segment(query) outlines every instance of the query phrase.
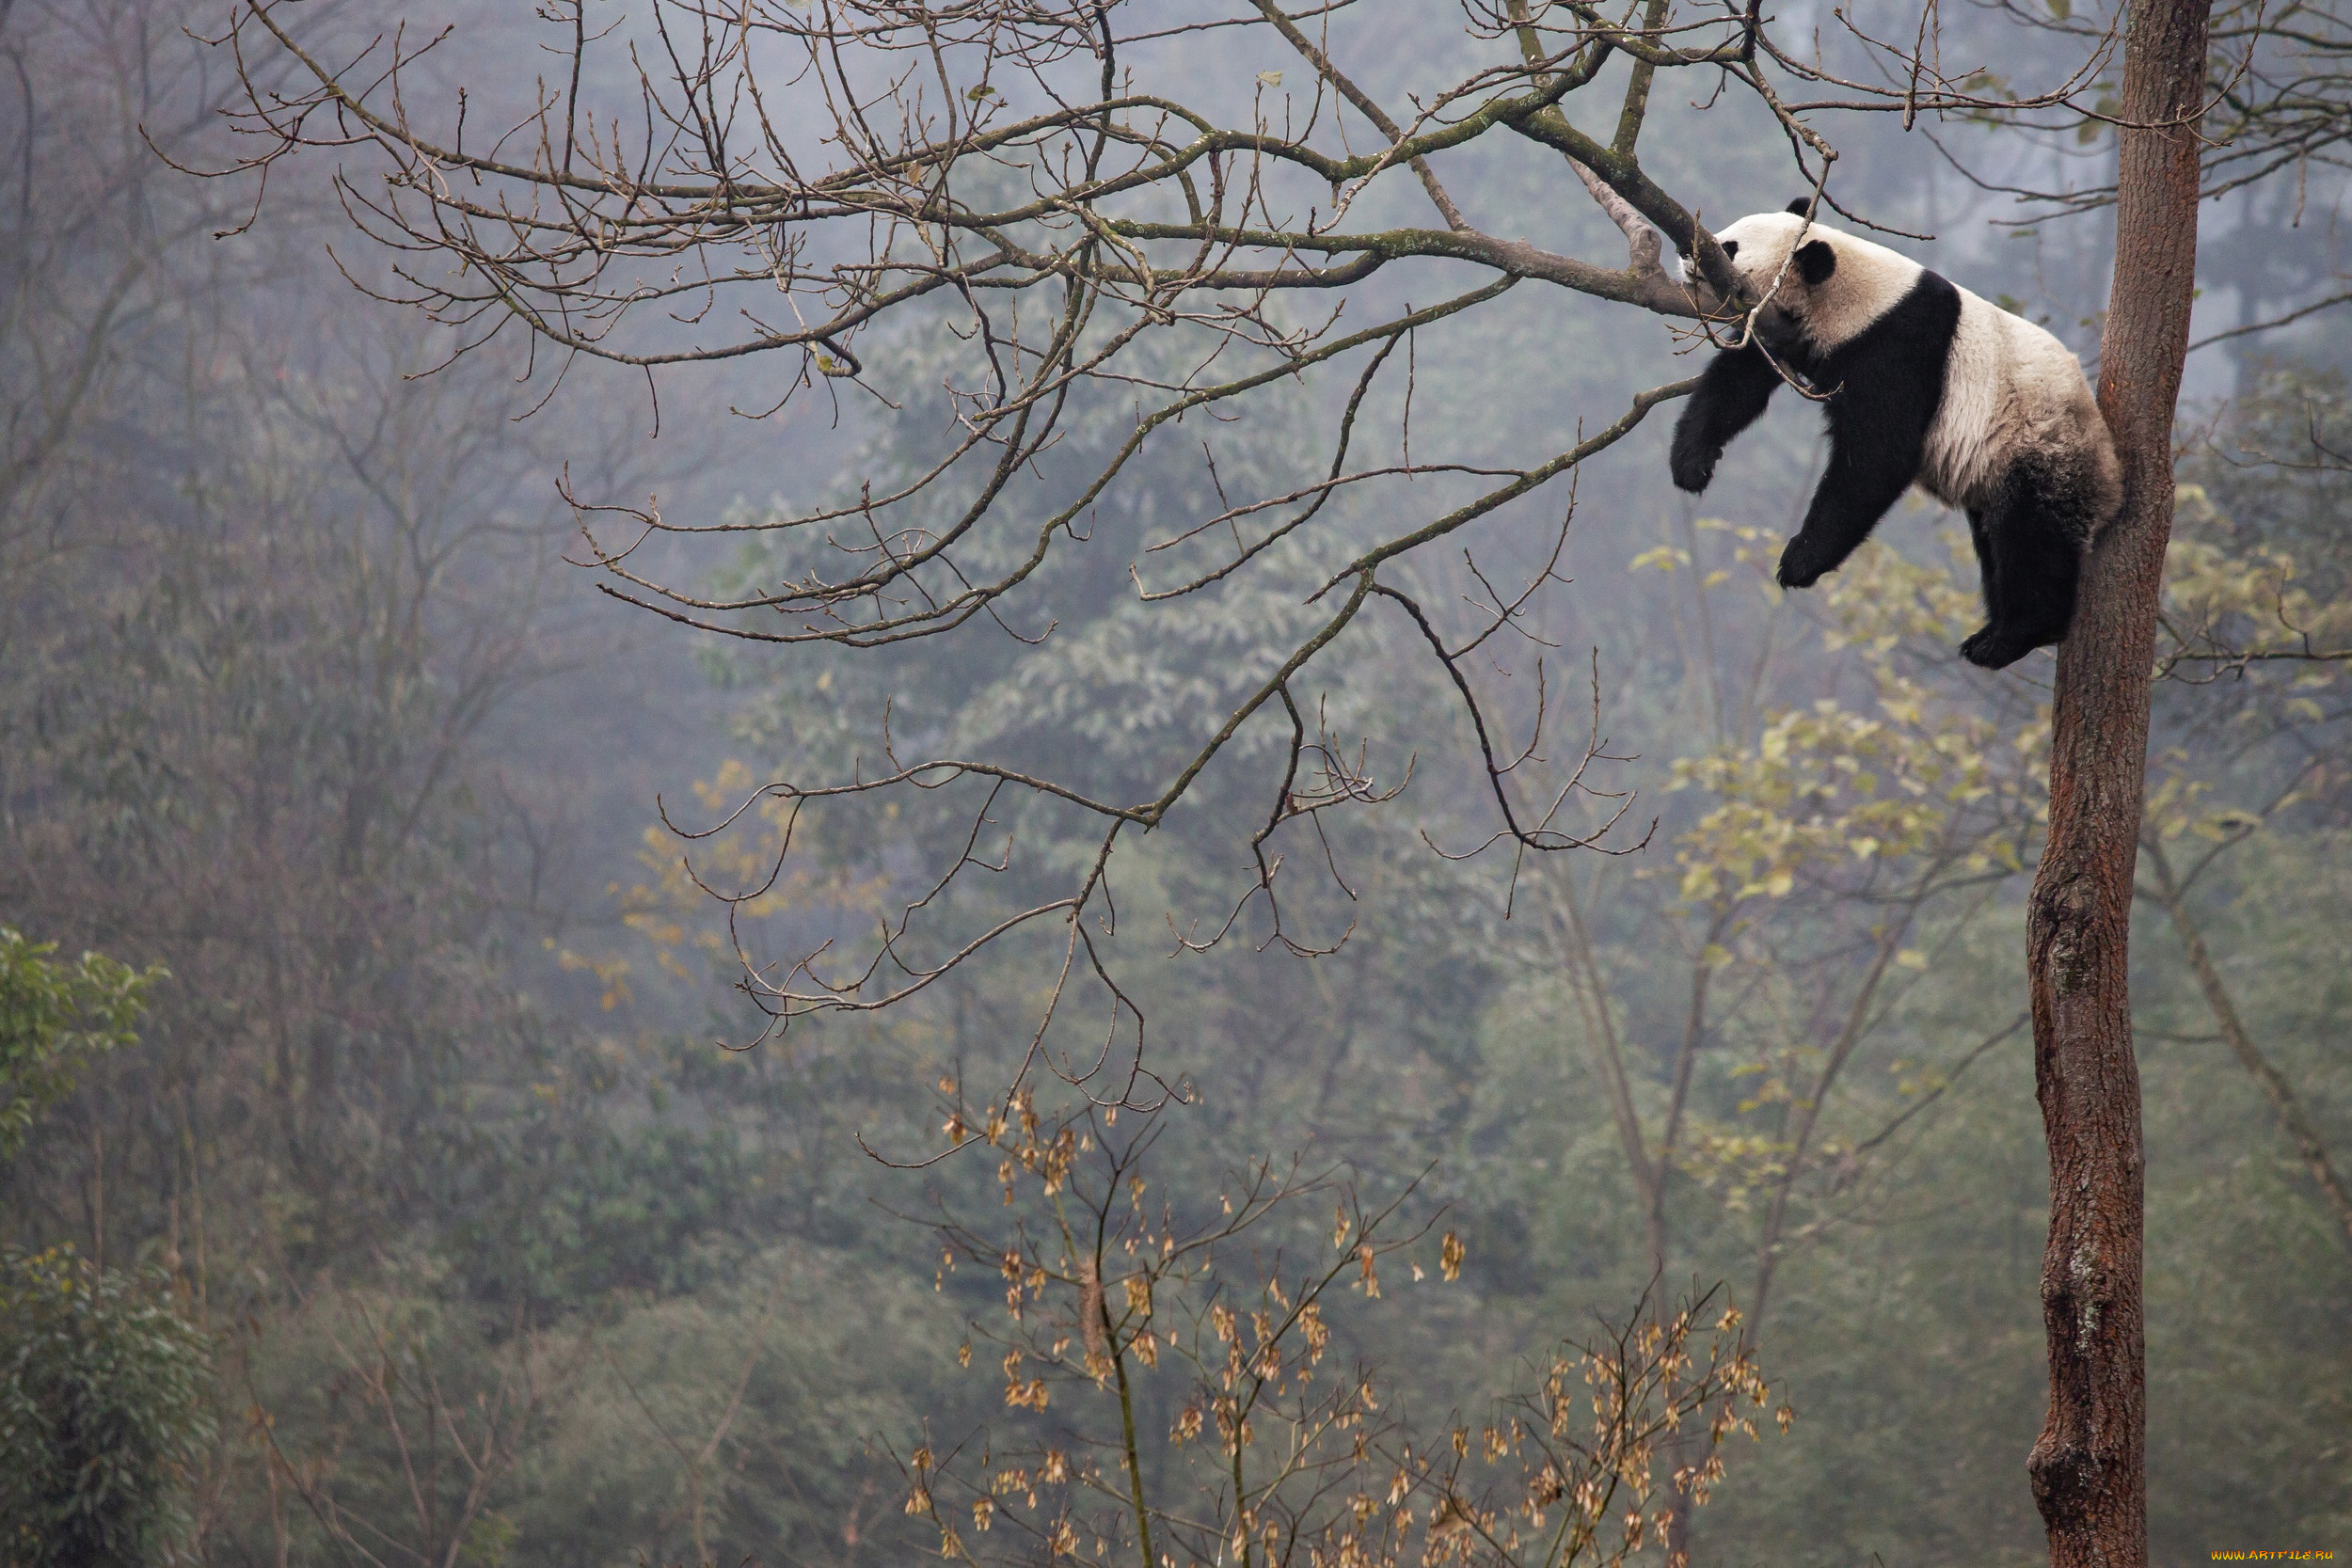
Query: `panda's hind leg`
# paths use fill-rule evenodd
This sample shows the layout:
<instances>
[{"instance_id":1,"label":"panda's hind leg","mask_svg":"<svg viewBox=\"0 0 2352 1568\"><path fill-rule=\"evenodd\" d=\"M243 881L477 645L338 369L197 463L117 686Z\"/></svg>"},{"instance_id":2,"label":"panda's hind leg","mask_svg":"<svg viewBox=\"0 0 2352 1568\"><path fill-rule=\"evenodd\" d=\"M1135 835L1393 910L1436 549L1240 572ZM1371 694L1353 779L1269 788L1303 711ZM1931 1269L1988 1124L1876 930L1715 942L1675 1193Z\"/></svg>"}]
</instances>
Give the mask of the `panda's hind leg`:
<instances>
[{"instance_id":1,"label":"panda's hind leg","mask_svg":"<svg viewBox=\"0 0 2352 1568\"><path fill-rule=\"evenodd\" d=\"M1962 642L1960 652L1967 660L1989 669L2004 668L2037 648L2060 642L2072 623L2078 594L2083 549L2078 527L2050 489L2028 472L2015 473L1988 506L1969 512L1972 536L1979 559L1988 623Z\"/></svg>"}]
</instances>

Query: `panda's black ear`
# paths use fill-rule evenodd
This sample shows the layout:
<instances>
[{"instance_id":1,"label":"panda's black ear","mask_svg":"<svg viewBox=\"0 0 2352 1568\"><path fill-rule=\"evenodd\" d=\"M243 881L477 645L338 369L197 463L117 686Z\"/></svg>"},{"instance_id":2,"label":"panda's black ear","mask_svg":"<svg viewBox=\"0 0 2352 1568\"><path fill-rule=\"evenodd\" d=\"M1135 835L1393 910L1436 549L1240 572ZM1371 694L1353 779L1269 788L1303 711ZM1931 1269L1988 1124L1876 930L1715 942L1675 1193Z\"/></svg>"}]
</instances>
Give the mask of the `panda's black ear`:
<instances>
[{"instance_id":1,"label":"panda's black ear","mask_svg":"<svg viewBox=\"0 0 2352 1568\"><path fill-rule=\"evenodd\" d=\"M1836 265L1836 253L1825 241L1814 240L1800 247L1794 252L1794 258L1804 282L1809 286L1818 287L1834 275Z\"/></svg>"},{"instance_id":2,"label":"panda's black ear","mask_svg":"<svg viewBox=\"0 0 2352 1568\"><path fill-rule=\"evenodd\" d=\"M1808 197L1798 198L1790 202L1786 209L1787 214L1801 216L1806 216L1812 206L1812 198Z\"/></svg>"}]
</instances>

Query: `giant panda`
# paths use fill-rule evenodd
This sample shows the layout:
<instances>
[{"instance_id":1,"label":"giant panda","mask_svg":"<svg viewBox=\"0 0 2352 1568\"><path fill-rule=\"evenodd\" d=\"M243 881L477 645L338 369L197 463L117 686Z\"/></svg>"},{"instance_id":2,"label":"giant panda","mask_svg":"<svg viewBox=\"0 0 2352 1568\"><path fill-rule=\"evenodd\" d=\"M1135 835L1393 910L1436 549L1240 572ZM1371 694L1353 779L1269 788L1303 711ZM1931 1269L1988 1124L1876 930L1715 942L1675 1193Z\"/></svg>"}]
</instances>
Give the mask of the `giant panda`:
<instances>
[{"instance_id":1,"label":"giant panda","mask_svg":"<svg viewBox=\"0 0 2352 1568\"><path fill-rule=\"evenodd\" d=\"M2111 437L2076 357L2049 332L1994 306L1892 249L1807 220L1802 200L1784 213L1746 215L1719 231L1719 243L1748 287L1761 301L1749 341L1720 352L1708 367L1674 431L1670 465L1675 484L1693 494L1707 488L1724 446L1761 415L1788 368L1823 397L1831 445L1828 465L1799 532L1787 544L1776 575L1784 587L1806 588L1844 562L1911 483L1967 514L1981 572L1988 623L1961 644L1963 657L1994 670L2063 638L2073 618L2084 549L2121 507L2121 471Z\"/></svg>"}]
</instances>

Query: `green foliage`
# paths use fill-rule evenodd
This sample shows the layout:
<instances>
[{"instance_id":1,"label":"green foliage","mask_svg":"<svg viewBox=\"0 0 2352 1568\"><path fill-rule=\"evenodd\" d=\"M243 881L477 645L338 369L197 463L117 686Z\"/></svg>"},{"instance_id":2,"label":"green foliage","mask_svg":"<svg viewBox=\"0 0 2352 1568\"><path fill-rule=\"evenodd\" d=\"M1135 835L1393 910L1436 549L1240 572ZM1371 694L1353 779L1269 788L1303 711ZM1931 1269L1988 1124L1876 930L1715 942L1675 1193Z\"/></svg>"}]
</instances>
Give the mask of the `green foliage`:
<instances>
[{"instance_id":1,"label":"green foliage","mask_svg":"<svg viewBox=\"0 0 2352 1568\"><path fill-rule=\"evenodd\" d=\"M157 966L139 973L100 954L87 953L71 965L53 958L56 943L32 943L14 928L0 925L0 1163L12 1158L20 1150L39 1111L71 1094L87 1062L136 1039L132 1028L142 1013L147 988L167 973Z\"/></svg>"},{"instance_id":2,"label":"green foliage","mask_svg":"<svg viewBox=\"0 0 2352 1568\"><path fill-rule=\"evenodd\" d=\"M98 1268L64 1245L37 1254L0 1254L0 1554L9 1568L130 1568L161 1560L186 1524L183 1499L191 1470L212 1434L209 1341L175 1305L160 1270L138 1275Z\"/></svg>"}]
</instances>

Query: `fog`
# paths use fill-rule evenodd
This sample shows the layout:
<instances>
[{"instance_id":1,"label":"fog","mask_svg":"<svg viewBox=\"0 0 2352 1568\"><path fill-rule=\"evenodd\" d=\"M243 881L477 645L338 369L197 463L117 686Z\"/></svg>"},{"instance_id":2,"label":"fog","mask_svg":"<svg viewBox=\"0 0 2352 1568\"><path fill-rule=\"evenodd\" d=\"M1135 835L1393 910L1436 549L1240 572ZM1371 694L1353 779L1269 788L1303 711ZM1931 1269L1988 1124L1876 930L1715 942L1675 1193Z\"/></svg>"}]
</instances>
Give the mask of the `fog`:
<instances>
[{"instance_id":1,"label":"fog","mask_svg":"<svg viewBox=\"0 0 2352 1568\"><path fill-rule=\"evenodd\" d=\"M986 413L979 306L946 289L860 325L854 373L802 343L656 367L568 352L518 307L446 307L487 286L448 255L394 246L381 154L328 107L309 147L251 134L309 88L298 63L217 0L16 0L0 6L0 1450L30 1475L70 1397L120 1415L123 1493L152 1511L93 1556L31 1482L0 1488L8 1562L851 1564L949 1556L1133 1560L1128 1486L1189 1487L1233 1369L1269 1341L1234 1325L1316 1278L1296 1406L1364 1388L1353 1419L1402 1454L1516 1465L1557 1347L1690 1299L1739 1362L1642 1450L1698 1465L1708 1401L1761 1382L1700 1508L1649 1499L1720 1563L2024 1561L2043 1551L2025 1461L2047 1403L2039 1290L2050 1197L2026 1022L2025 895L2047 819L2049 653L1995 674L1951 649L1979 623L1966 525L1915 492L1843 570L1806 594L1771 583L1825 457L1820 417L1788 393L1727 454L1703 497L1674 489L1669 401L1630 434L1401 561L1386 603L1293 671L1247 724L1218 728L1333 613L1361 555L1569 449L1713 350L1640 309L1541 279L1159 427L1099 497L1075 499L1170 390L1212 379L1199 320L1143 341L1122 373L1076 385L1055 439L1009 471L952 569L894 589L888 614L1048 560L984 608L917 640L756 641L818 623L790 592L902 529L947 536L986 451L894 513L873 503L942 460ZM2352 911L2342 54L2311 67L2317 129L2204 205L2161 641L2133 1004L2147 1123L2149 1498L2154 1560L2352 1544L2352 1099L2343 938ZM2048 326L2094 375L2115 242L2113 126L2067 112L1822 115L1838 209L2001 308ZM643 6L588 8L608 27L575 90L569 13L519 6L277 8L317 58L450 32L399 85L420 135L467 142L525 120L536 100L628 138L641 64L681 47ZM1228 8L1123 7L1129 92L1188 97L1204 116L1306 116L1314 71L1265 28L1184 30ZM1661 75L1643 168L1709 225L1812 188L1769 114ZM1552 149L1494 136L1443 165L1477 228L1613 268L1627 243ZM1364 92L1422 106L1502 48L1452 6L1340 7L1327 35ZM1292 291L1265 321L1304 342L1465 293L1496 276L1475 261L1406 258L1342 291ZM792 305L719 289L656 300L597 341L638 356L784 335ZM1941 67L2022 94L2076 37L1992 5L1941 12ZM1096 1342L1120 1294L1111 1275L1052 1273L1052 1240L1087 1229L1184 1261L1165 1282L1128 1287L1149 1363ZM776 144L816 157L831 123L780 37L761 55ZM1389 1516L1406 1460L1344 1459L1308 1476L1331 1519ZM45 1280L120 1335L46 1377ZM1311 525L1163 605L1145 595L1221 570L1226 540L1318 495ZM1368 230L1434 222L1402 170L1368 182L1348 220ZM1857 72L1880 68L1825 6L1777 20ZM1338 192L1294 171L1256 198L1269 225ZM628 261L618 294L691 274L708 254ZM1059 305L989 319L1030 354ZM1101 68L1089 54L1036 80L1083 101ZM61 1013L32 988L86 954ZM919 773L922 759L983 758L997 773ZM1317 492L1349 460L1391 478Z\"/></svg>"}]
</instances>

